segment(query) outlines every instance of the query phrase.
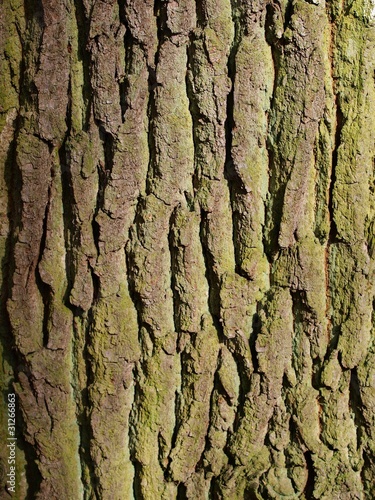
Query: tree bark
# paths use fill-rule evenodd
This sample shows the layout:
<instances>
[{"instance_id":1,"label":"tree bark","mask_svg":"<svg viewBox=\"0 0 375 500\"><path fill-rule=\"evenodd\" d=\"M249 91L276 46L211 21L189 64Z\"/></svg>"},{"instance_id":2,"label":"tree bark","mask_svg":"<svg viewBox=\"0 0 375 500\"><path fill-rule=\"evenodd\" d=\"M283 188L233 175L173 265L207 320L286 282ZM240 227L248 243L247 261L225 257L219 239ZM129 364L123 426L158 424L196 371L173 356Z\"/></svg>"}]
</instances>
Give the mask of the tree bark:
<instances>
[{"instance_id":1,"label":"tree bark","mask_svg":"<svg viewBox=\"0 0 375 500\"><path fill-rule=\"evenodd\" d=\"M375 151L375 8L366 0L167 0L1 0L0 5L0 249L2 268L0 333L2 358L1 451L1 498L7 498L7 393L16 392L17 462L15 498L139 500L176 499L362 499L375 497L375 360L373 308L374 297Z\"/></svg>"}]
</instances>

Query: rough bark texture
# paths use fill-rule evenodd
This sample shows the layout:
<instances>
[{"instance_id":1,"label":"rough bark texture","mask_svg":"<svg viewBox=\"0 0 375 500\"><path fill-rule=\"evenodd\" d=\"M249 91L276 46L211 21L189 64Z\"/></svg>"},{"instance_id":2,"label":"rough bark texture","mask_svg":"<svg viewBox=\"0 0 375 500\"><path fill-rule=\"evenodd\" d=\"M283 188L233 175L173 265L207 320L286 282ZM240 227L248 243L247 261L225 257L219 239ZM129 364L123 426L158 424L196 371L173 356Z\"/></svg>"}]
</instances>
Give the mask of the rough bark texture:
<instances>
[{"instance_id":1,"label":"rough bark texture","mask_svg":"<svg viewBox=\"0 0 375 500\"><path fill-rule=\"evenodd\" d=\"M16 391L18 417L17 498L62 499L314 499L375 499L375 351L373 323L375 230L375 6L360 0L168 0L1 0L0 5L0 201L0 246L3 279L1 293L2 389ZM1 405L1 423L5 429L6 399ZM3 445L0 456L6 470L6 451ZM0 496L5 499L5 475Z\"/></svg>"}]
</instances>

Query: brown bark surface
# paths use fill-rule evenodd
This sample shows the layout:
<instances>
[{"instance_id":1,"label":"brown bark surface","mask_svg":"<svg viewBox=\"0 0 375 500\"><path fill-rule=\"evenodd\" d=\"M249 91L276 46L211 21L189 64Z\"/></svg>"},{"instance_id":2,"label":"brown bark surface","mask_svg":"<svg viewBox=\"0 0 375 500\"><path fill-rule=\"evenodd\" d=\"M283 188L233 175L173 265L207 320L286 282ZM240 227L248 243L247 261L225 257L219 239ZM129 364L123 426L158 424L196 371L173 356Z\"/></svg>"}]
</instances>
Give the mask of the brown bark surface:
<instances>
[{"instance_id":1,"label":"brown bark surface","mask_svg":"<svg viewBox=\"0 0 375 500\"><path fill-rule=\"evenodd\" d=\"M4 398L1 408L2 446L0 452L1 498L7 498L7 393L17 393L17 488L13 498L126 500L219 499L370 499L375 497L374 219L375 215L375 6L366 0L268 0L1 0L0 7L0 252L2 271L0 330L2 358L1 379Z\"/></svg>"}]
</instances>

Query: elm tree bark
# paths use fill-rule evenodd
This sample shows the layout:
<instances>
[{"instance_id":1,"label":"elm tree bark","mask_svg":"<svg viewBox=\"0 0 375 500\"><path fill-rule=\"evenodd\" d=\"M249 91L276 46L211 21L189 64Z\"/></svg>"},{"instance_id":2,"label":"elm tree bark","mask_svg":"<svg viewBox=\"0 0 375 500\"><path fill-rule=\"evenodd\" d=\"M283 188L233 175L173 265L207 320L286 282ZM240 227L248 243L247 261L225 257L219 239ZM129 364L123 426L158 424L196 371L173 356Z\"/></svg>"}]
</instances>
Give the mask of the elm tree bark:
<instances>
[{"instance_id":1,"label":"elm tree bark","mask_svg":"<svg viewBox=\"0 0 375 500\"><path fill-rule=\"evenodd\" d=\"M0 5L0 249L2 268L0 329L2 360L1 449L1 498L7 498L7 393L17 393L17 491L13 498L142 500L201 499L369 499L375 496L375 351L374 339L375 115L375 6L367 0L1 0Z\"/></svg>"}]
</instances>

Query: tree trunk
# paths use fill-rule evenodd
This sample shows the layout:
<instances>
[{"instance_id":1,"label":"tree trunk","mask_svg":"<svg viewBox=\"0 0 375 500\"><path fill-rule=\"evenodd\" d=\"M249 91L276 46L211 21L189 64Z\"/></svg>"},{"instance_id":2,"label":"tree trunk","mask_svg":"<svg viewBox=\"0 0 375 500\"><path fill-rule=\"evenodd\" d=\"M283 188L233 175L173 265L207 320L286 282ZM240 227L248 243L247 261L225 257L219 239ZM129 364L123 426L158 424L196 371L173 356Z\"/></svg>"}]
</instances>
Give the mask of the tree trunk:
<instances>
[{"instance_id":1,"label":"tree trunk","mask_svg":"<svg viewBox=\"0 0 375 500\"><path fill-rule=\"evenodd\" d=\"M1 499L9 492L8 394L16 393L16 498L137 500L204 499L358 499L375 497L375 352L373 324L375 225L375 8L365 0L215 0L31 0L0 1L0 200L0 248L2 267L1 351L3 400L1 406Z\"/></svg>"}]
</instances>

